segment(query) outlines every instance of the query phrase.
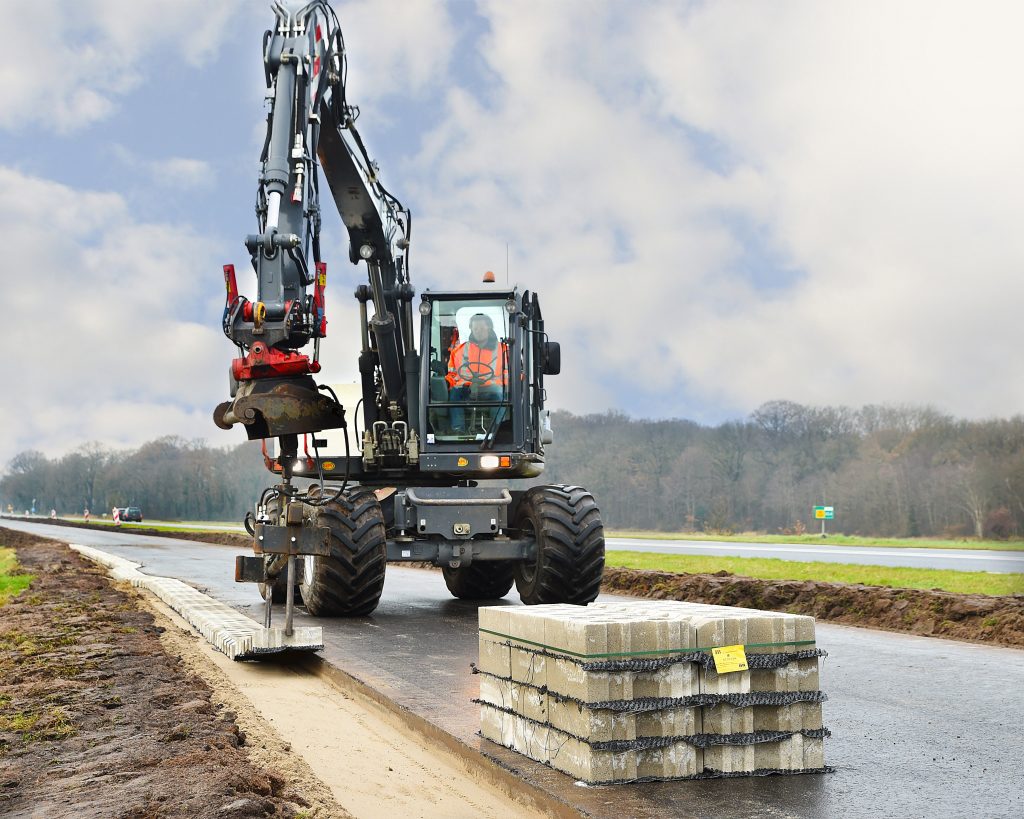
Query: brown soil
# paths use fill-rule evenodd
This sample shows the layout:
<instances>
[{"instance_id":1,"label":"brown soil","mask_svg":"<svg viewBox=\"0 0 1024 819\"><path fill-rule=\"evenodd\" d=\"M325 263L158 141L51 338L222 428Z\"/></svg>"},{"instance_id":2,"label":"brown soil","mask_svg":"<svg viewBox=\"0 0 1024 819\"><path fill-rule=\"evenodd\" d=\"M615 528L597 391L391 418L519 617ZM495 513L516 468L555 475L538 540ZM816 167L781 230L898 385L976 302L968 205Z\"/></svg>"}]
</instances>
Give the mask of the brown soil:
<instances>
[{"instance_id":1,"label":"brown soil","mask_svg":"<svg viewBox=\"0 0 1024 819\"><path fill-rule=\"evenodd\" d=\"M56 817L279 817L340 815L335 805L324 803L319 795L298 792L285 767L256 763L234 713L212 698L210 688L165 651L152 615L138 606L135 592L115 587L100 569L94 568L61 543L4 529L4 545L15 547L24 570L36 576L29 589L3 607L0 629L0 812L5 817L39 816Z\"/></svg>"},{"instance_id":2,"label":"brown soil","mask_svg":"<svg viewBox=\"0 0 1024 819\"><path fill-rule=\"evenodd\" d=\"M607 567L601 589L609 592L658 599L671 599L806 614L828 622L1024 648L1024 595L1002 596L967 595L944 592L807 581L771 581L733 575L724 571L712 575L675 573Z\"/></svg>"}]
</instances>

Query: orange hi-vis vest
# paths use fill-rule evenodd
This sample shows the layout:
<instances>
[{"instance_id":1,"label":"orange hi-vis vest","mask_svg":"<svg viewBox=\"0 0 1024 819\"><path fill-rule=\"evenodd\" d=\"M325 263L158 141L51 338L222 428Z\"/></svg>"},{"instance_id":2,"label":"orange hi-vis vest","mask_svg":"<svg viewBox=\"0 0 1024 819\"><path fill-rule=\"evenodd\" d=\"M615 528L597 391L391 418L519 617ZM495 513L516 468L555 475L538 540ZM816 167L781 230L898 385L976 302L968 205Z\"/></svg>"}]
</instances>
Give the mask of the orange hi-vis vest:
<instances>
[{"instance_id":1,"label":"orange hi-vis vest","mask_svg":"<svg viewBox=\"0 0 1024 819\"><path fill-rule=\"evenodd\" d=\"M450 387L455 387L474 384L478 386L503 386L506 382L505 361L507 357L507 345L501 341L494 349L482 348L472 341L466 341L456 346L450 354L447 380ZM464 377L467 370L489 380L474 382Z\"/></svg>"}]
</instances>

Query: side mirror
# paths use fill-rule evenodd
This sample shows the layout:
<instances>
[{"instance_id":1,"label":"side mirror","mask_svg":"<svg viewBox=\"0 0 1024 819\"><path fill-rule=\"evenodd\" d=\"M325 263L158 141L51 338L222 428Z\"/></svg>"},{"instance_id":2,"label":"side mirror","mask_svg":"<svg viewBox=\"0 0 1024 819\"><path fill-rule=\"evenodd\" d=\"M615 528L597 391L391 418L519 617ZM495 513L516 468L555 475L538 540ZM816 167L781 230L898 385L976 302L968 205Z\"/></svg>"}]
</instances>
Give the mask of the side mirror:
<instances>
[{"instance_id":1,"label":"side mirror","mask_svg":"<svg viewBox=\"0 0 1024 819\"><path fill-rule=\"evenodd\" d=\"M561 366L560 355L560 344L556 342L544 342L542 364L542 371L544 375L556 375L560 373Z\"/></svg>"}]
</instances>

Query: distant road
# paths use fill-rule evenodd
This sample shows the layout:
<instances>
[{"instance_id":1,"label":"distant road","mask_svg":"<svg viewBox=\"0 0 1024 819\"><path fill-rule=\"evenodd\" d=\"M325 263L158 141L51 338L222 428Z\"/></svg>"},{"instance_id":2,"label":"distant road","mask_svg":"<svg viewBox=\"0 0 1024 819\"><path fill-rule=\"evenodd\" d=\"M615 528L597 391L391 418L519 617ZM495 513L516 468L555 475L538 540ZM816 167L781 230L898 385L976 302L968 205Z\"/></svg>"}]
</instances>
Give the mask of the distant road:
<instances>
[{"instance_id":1,"label":"distant road","mask_svg":"<svg viewBox=\"0 0 1024 819\"><path fill-rule=\"evenodd\" d=\"M608 538L606 548L629 551L700 555L773 558L795 561L814 561L884 566L979 571L998 573L1024 573L1024 552L911 548L891 548L862 546L852 547L822 544L773 544L620 538Z\"/></svg>"},{"instance_id":2,"label":"distant road","mask_svg":"<svg viewBox=\"0 0 1024 819\"><path fill-rule=\"evenodd\" d=\"M823 544L780 544L624 538L607 538L607 549L674 554L772 558L794 561L815 561L867 565L1008 573L1024 573L1024 552L1005 551L910 548L895 548L860 546L855 547ZM183 529L245 532L241 525L202 522L185 523L147 519L142 526L170 526Z\"/></svg>"}]
</instances>

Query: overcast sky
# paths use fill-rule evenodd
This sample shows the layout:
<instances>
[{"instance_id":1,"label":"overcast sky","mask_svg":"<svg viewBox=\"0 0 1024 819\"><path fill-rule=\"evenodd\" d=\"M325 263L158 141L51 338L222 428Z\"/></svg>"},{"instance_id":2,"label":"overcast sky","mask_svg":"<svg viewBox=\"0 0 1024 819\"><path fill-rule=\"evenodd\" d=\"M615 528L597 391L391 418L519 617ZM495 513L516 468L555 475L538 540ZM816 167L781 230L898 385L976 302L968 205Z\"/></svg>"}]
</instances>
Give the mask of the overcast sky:
<instances>
[{"instance_id":1,"label":"overcast sky","mask_svg":"<svg viewBox=\"0 0 1024 819\"><path fill-rule=\"evenodd\" d=\"M504 279L507 244L511 280L539 292L551 336L562 343L563 374L549 381L550 406L580 413L619 409L638 417L684 417L710 423L743 416L767 400L783 398L810 404L925 403L965 418L1024 413L1024 228L1024 92L1024 5L1013 2L554 2L336 2L349 52L348 98L361 107L360 129L388 187L414 210L412 273L416 287L475 287L488 268ZM88 440L129 447L169 433L228 445L245 437L214 428L210 411L227 396L227 369L234 349L220 331L223 262L247 268L242 239L256 227L253 207L264 116L261 32L274 21L268 3L221 0L7 0L0 64L0 298L5 324L0 402L0 467L24 448L59 455ZM330 331L322 356L328 379L354 380L358 341L352 292L365 273L347 262L347 239L325 196Z\"/></svg>"}]
</instances>

